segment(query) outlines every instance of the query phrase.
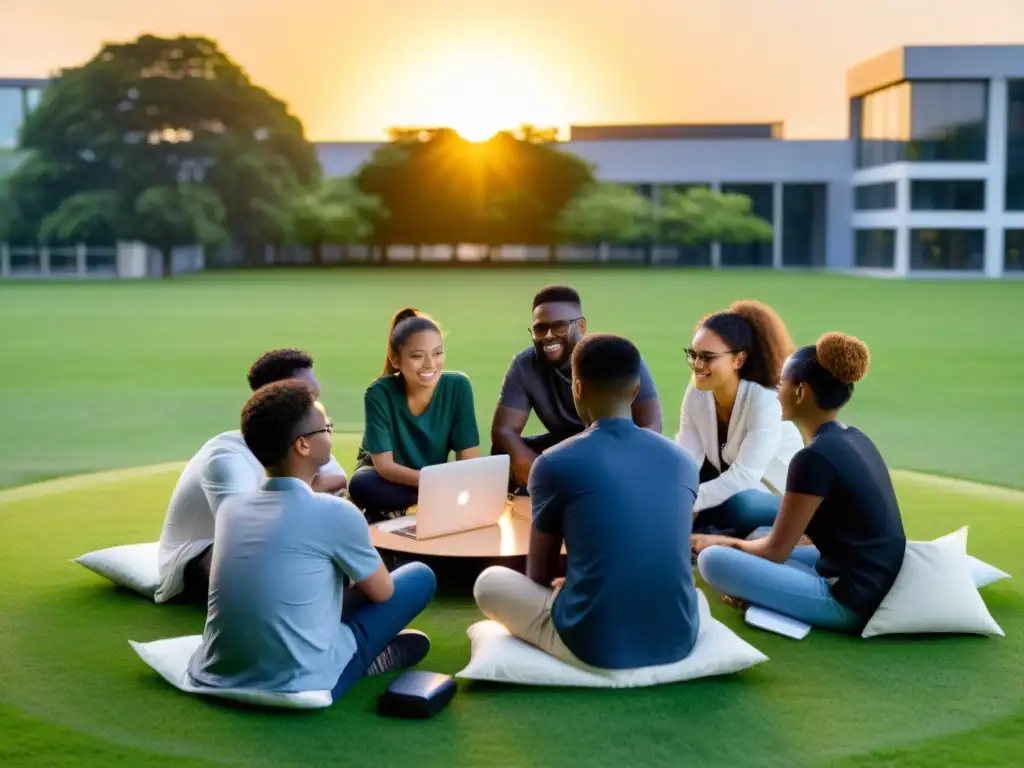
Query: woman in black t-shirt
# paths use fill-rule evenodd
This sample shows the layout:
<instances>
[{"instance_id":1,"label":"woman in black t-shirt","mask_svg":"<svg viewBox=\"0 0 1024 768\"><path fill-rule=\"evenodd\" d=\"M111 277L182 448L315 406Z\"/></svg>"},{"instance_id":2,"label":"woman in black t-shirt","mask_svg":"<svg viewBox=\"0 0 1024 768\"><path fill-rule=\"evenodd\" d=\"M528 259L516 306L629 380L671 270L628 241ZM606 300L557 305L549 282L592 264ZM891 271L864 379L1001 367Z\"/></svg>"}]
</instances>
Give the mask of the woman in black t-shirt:
<instances>
[{"instance_id":1,"label":"woman in black t-shirt","mask_svg":"<svg viewBox=\"0 0 1024 768\"><path fill-rule=\"evenodd\" d=\"M701 574L708 584L724 594L777 612L815 626L842 631L860 631L886 596L902 566L906 540L898 504L887 466L872 441L864 433L837 421L838 412L851 398L854 386L867 372L870 352L862 341L837 332L823 335L814 346L801 347L785 364L779 395L783 419L794 422L808 443L790 462L786 491L776 523L766 537L753 541L714 536L693 535L692 544ZM805 533L815 546L796 546Z\"/></svg>"}]
</instances>

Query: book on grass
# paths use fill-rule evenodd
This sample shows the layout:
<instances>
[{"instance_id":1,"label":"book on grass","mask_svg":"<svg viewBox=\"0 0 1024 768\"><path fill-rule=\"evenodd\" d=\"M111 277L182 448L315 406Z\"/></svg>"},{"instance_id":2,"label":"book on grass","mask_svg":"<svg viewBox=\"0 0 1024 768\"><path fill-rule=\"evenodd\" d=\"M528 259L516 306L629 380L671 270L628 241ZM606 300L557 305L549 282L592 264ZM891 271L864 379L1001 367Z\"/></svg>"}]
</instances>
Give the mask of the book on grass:
<instances>
[{"instance_id":1,"label":"book on grass","mask_svg":"<svg viewBox=\"0 0 1024 768\"><path fill-rule=\"evenodd\" d=\"M794 639L800 640L806 637L811 629L810 625L761 607L750 605L745 612L745 621L749 625Z\"/></svg>"}]
</instances>

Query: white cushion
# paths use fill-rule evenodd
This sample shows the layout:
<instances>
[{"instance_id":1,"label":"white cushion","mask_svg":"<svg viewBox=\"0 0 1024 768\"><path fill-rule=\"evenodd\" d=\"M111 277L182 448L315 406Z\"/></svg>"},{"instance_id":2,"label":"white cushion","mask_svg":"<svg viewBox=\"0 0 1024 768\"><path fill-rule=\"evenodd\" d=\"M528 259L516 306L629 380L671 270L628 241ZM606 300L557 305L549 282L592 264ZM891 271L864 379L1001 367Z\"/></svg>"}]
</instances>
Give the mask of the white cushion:
<instances>
[{"instance_id":1,"label":"white cushion","mask_svg":"<svg viewBox=\"0 0 1024 768\"><path fill-rule=\"evenodd\" d=\"M967 530L965 526L953 533L931 542L908 541L903 564L891 589L862 631L863 638L889 634L956 633L1003 636L1004 632L991 616L975 584L966 554Z\"/></svg>"},{"instance_id":2,"label":"white cushion","mask_svg":"<svg viewBox=\"0 0 1024 768\"><path fill-rule=\"evenodd\" d=\"M467 631L471 641L471 658L467 666L456 674L457 678L524 685L605 688L641 687L734 673L768 660L766 656L711 616L707 601L699 589L700 628L696 644L690 655L681 661L670 664L626 670L606 670L588 666L568 664L511 635L505 627L489 619L472 624Z\"/></svg>"},{"instance_id":3,"label":"white cushion","mask_svg":"<svg viewBox=\"0 0 1024 768\"><path fill-rule=\"evenodd\" d=\"M73 561L114 583L132 590L148 598L152 599L159 584L158 555L159 542L117 546L88 553L77 557Z\"/></svg>"},{"instance_id":4,"label":"white cushion","mask_svg":"<svg viewBox=\"0 0 1024 768\"><path fill-rule=\"evenodd\" d=\"M333 702L331 691L320 691L281 693L239 689L217 689L195 684L188 674L188 667L191 657L202 642L202 635L193 635L140 643L129 641L131 646L143 661L176 688L184 692L222 698L253 705L291 709L319 709L329 707Z\"/></svg>"},{"instance_id":5,"label":"white cushion","mask_svg":"<svg viewBox=\"0 0 1024 768\"><path fill-rule=\"evenodd\" d=\"M974 584L979 589L1001 580L1011 578L1009 574L969 554L966 556ZM957 531L935 540L941 541L957 535Z\"/></svg>"}]
</instances>

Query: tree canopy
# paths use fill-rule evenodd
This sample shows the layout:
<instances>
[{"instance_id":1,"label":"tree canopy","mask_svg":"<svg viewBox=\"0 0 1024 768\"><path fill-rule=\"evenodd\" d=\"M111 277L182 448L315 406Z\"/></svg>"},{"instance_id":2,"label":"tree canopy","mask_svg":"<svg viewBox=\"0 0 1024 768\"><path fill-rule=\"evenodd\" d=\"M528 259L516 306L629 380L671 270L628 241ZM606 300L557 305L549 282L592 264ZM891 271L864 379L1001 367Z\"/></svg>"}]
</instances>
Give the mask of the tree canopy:
<instances>
[{"instance_id":1,"label":"tree canopy","mask_svg":"<svg viewBox=\"0 0 1024 768\"><path fill-rule=\"evenodd\" d=\"M587 184L593 182L593 171L583 160L547 141L548 134L535 129L521 136L505 131L482 143L469 142L450 129L409 129L394 130L391 142L380 147L355 173L355 181L362 191L380 198L391 215L377 230L376 239L382 243L550 243L558 212Z\"/></svg>"},{"instance_id":2,"label":"tree canopy","mask_svg":"<svg viewBox=\"0 0 1024 768\"><path fill-rule=\"evenodd\" d=\"M162 248L187 243L179 237L214 234L239 241L280 239L282 223L269 209L285 203L298 187L316 182L320 172L315 149L306 139L302 125L282 101L251 81L243 69L207 38L188 36L167 38L145 35L130 43L109 44L84 65L61 71L21 129L21 149L29 154L10 178L11 193L24 225L38 232L46 221L46 235L140 239ZM170 203L175 211L157 225L141 220L139 210L153 211L155 202ZM181 216L200 217L183 227ZM160 244L146 239L159 236Z\"/></svg>"}]
</instances>

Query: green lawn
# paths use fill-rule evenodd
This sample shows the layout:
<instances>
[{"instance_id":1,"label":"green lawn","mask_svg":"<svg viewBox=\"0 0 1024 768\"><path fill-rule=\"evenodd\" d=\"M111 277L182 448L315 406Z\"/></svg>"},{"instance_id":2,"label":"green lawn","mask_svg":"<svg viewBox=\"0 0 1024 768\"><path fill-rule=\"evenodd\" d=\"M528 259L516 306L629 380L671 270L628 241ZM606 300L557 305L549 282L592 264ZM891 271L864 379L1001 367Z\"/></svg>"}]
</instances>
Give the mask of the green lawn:
<instances>
[{"instance_id":1,"label":"green lawn","mask_svg":"<svg viewBox=\"0 0 1024 768\"><path fill-rule=\"evenodd\" d=\"M560 691L461 686L455 701L438 719L424 723L395 722L376 717L372 706L387 680L367 680L329 711L297 715L241 710L178 694L143 666L126 641L201 632L203 612L189 607L155 605L115 589L67 560L92 548L156 539L175 470L133 479L0 494L0 765L347 765L659 765L1019 765L1024 763L1024 592L1017 579L987 587L983 597L1008 636L854 640L817 632L800 644L751 629L711 595L713 612L769 656L770 662L731 678L634 691ZM383 364L385 325L392 311L409 302L435 315L448 330L448 365L471 374L484 435L508 358L526 344L530 296L545 282L566 281L580 288L591 329L624 332L643 349L662 394L668 434L674 433L687 373L681 351L699 317L735 298L756 297L776 306L801 344L832 328L855 333L872 346L873 367L846 415L875 437L893 466L1017 487L1024 486L1013 438L1024 426L1024 411L1012 397L1024 372L1023 283L886 282L822 275L654 271L444 271L399 269L211 275L168 283L0 286L0 487L102 469L184 460L211 434L237 425L248 365L264 348L297 345L312 351L336 425L359 430L362 390ZM1024 495L957 489L899 473L898 489L911 537L935 537L968 523L970 552L1020 576L1024 530ZM426 668L454 674L469 658L465 628L479 617L470 601L446 598L416 621L435 641ZM337 454L351 468L356 441L338 436Z\"/></svg>"}]
</instances>

